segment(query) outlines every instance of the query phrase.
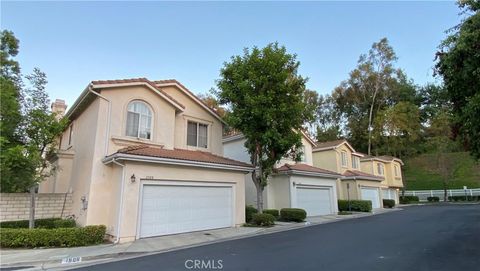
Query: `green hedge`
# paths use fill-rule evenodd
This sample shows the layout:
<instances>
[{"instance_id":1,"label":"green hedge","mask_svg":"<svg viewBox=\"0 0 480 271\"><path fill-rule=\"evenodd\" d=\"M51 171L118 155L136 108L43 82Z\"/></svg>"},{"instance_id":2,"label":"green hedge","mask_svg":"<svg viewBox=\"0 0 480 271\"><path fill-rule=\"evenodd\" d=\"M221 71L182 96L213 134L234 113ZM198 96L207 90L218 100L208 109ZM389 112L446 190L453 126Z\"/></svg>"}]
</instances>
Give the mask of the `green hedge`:
<instances>
[{"instance_id":1,"label":"green hedge","mask_svg":"<svg viewBox=\"0 0 480 271\"><path fill-rule=\"evenodd\" d=\"M263 210L263 213L269 214L275 217L275 219L278 219L280 215L279 210L275 209L267 209Z\"/></svg>"},{"instance_id":2,"label":"green hedge","mask_svg":"<svg viewBox=\"0 0 480 271\"><path fill-rule=\"evenodd\" d=\"M466 196L462 195L464 196L449 196L448 199L450 201L480 201L480 196L469 196L471 195Z\"/></svg>"},{"instance_id":3,"label":"green hedge","mask_svg":"<svg viewBox=\"0 0 480 271\"><path fill-rule=\"evenodd\" d=\"M428 202L439 202L439 197L435 196L431 197L427 197Z\"/></svg>"},{"instance_id":4,"label":"green hedge","mask_svg":"<svg viewBox=\"0 0 480 271\"><path fill-rule=\"evenodd\" d=\"M71 219L53 218L49 218L45 219L35 219L35 228L43 228L47 229L60 228L69 228L76 227L76 225L75 220ZM0 228L29 228L29 220L21 220L17 221L8 221L0 222Z\"/></svg>"},{"instance_id":5,"label":"green hedge","mask_svg":"<svg viewBox=\"0 0 480 271\"><path fill-rule=\"evenodd\" d=\"M395 200L391 199L383 199L383 207L386 208L393 208L395 205Z\"/></svg>"},{"instance_id":6,"label":"green hedge","mask_svg":"<svg viewBox=\"0 0 480 271\"><path fill-rule=\"evenodd\" d=\"M21 247L27 248L42 247L69 247L93 245L102 243L104 239L106 228L104 225L97 225L95 226L91 226L72 228L63 228L47 229L43 228L31 229L16 228L18 229L8 228L0 228L0 247L18 248Z\"/></svg>"},{"instance_id":7,"label":"green hedge","mask_svg":"<svg viewBox=\"0 0 480 271\"><path fill-rule=\"evenodd\" d=\"M400 196L400 203L403 204L407 204L412 203L419 202L419 197L417 196Z\"/></svg>"},{"instance_id":8,"label":"green hedge","mask_svg":"<svg viewBox=\"0 0 480 271\"><path fill-rule=\"evenodd\" d=\"M257 214L253 214L252 220L252 224L259 226L270 226L274 225L275 218L273 215L266 213L255 213Z\"/></svg>"},{"instance_id":9,"label":"green hedge","mask_svg":"<svg viewBox=\"0 0 480 271\"><path fill-rule=\"evenodd\" d=\"M368 200L350 200L351 211L364 212L371 212L372 210L372 202ZM349 201L347 200L338 200L338 207L339 211L349 211Z\"/></svg>"},{"instance_id":10,"label":"green hedge","mask_svg":"<svg viewBox=\"0 0 480 271\"><path fill-rule=\"evenodd\" d=\"M252 220L253 214L259 213L258 212L258 210L252 206L246 206L245 213L245 222L248 223Z\"/></svg>"},{"instance_id":11,"label":"green hedge","mask_svg":"<svg viewBox=\"0 0 480 271\"><path fill-rule=\"evenodd\" d=\"M291 221L296 222L300 222L304 221L307 215L306 211L302 209L298 208L284 208L280 210L280 220L289 222Z\"/></svg>"}]
</instances>

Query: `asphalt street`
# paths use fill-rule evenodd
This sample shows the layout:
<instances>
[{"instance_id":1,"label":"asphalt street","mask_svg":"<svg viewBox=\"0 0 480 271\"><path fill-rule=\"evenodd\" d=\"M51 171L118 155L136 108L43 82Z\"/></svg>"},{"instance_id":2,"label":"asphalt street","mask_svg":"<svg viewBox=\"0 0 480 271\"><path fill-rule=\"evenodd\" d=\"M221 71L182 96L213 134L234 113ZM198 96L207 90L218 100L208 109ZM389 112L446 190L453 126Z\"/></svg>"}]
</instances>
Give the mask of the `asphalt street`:
<instances>
[{"instance_id":1,"label":"asphalt street","mask_svg":"<svg viewBox=\"0 0 480 271\"><path fill-rule=\"evenodd\" d=\"M480 205L467 205L448 204L440 205L410 206L401 211L332 223L310 226L299 229L229 241L165 253L85 267L77 270L238 270L364 270L372 271L377 270L429 270L480 270Z\"/></svg>"}]
</instances>

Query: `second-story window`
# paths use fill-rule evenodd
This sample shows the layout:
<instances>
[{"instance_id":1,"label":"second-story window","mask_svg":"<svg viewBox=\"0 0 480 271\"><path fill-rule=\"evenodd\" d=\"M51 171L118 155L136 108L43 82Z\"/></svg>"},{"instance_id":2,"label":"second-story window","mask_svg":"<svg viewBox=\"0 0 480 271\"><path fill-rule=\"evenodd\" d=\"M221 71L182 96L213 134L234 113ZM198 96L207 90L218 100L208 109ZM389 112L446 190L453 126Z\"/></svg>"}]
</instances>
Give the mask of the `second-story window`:
<instances>
[{"instance_id":1,"label":"second-story window","mask_svg":"<svg viewBox=\"0 0 480 271\"><path fill-rule=\"evenodd\" d=\"M348 167L348 158L347 153L346 151L342 151L341 154L341 163L342 167Z\"/></svg>"},{"instance_id":2,"label":"second-story window","mask_svg":"<svg viewBox=\"0 0 480 271\"><path fill-rule=\"evenodd\" d=\"M351 160L352 158L352 167L356 169L360 168L359 167L359 158L355 156L352 155Z\"/></svg>"},{"instance_id":3,"label":"second-story window","mask_svg":"<svg viewBox=\"0 0 480 271\"><path fill-rule=\"evenodd\" d=\"M384 168L383 164L379 163L377 163L377 171L379 175L384 175Z\"/></svg>"},{"instance_id":4,"label":"second-story window","mask_svg":"<svg viewBox=\"0 0 480 271\"><path fill-rule=\"evenodd\" d=\"M126 135L128 136L147 139L151 139L152 115L150 108L143 102L139 101L132 101L128 106L127 114Z\"/></svg>"},{"instance_id":5,"label":"second-story window","mask_svg":"<svg viewBox=\"0 0 480 271\"><path fill-rule=\"evenodd\" d=\"M187 145L196 147L207 148L208 146L208 125L191 121L188 121L187 128Z\"/></svg>"},{"instance_id":6,"label":"second-story window","mask_svg":"<svg viewBox=\"0 0 480 271\"><path fill-rule=\"evenodd\" d=\"M394 168L394 173L397 178L399 175L399 170L397 165L395 165Z\"/></svg>"}]
</instances>

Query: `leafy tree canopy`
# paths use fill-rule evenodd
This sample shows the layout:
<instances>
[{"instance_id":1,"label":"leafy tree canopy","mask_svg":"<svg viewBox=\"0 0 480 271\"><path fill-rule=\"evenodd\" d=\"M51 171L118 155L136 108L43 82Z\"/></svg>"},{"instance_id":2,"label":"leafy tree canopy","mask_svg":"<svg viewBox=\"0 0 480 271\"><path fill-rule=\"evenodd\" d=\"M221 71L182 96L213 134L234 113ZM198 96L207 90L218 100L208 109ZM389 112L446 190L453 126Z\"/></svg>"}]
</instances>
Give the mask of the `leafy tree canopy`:
<instances>
[{"instance_id":1,"label":"leafy tree canopy","mask_svg":"<svg viewBox=\"0 0 480 271\"><path fill-rule=\"evenodd\" d=\"M221 77L217 83L219 89L217 95L221 104L227 105L231 112L226 119L230 126L244 134L246 139L245 147L250 155L252 164L259 168L253 172L252 179L257 188L258 207L261 212L263 208L262 192L267 183L267 179L272 172L275 164L292 149L299 149L301 145L301 136L298 132L304 123L309 121L314 117L311 107L306 104L307 99L305 88L306 79L298 74L299 63L296 59L296 55L288 53L285 47L272 43L263 48L245 49L243 55L233 56L229 62L225 63L221 71Z\"/></svg>"},{"instance_id":2,"label":"leafy tree canopy","mask_svg":"<svg viewBox=\"0 0 480 271\"><path fill-rule=\"evenodd\" d=\"M472 0L470 1L459 1L460 7L464 8L466 13L473 12L473 14L465 19L462 23L453 29L454 32L443 41L437 54L436 70L443 79L448 97L453 106L454 136L460 135L463 139L471 153L476 159L480 159L480 122L477 120L480 115L480 12L479 14L480 2Z\"/></svg>"}]
</instances>

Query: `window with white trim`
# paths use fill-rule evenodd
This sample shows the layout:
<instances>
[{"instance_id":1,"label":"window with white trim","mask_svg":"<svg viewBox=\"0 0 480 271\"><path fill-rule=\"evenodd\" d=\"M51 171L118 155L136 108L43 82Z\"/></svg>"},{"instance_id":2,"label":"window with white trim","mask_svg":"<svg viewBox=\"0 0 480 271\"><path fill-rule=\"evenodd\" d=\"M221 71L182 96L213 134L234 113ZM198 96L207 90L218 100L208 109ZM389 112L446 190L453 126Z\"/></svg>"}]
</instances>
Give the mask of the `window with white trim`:
<instances>
[{"instance_id":1,"label":"window with white trim","mask_svg":"<svg viewBox=\"0 0 480 271\"><path fill-rule=\"evenodd\" d=\"M359 167L359 158L353 155L352 156L352 167L356 169L360 168Z\"/></svg>"},{"instance_id":2,"label":"window with white trim","mask_svg":"<svg viewBox=\"0 0 480 271\"><path fill-rule=\"evenodd\" d=\"M127 110L126 137L127 136L146 139L151 139L152 121L152 112L147 104L141 101L133 101L129 103Z\"/></svg>"},{"instance_id":3,"label":"window with white trim","mask_svg":"<svg viewBox=\"0 0 480 271\"><path fill-rule=\"evenodd\" d=\"M397 178L399 175L399 170L397 165L394 165L394 173Z\"/></svg>"},{"instance_id":4,"label":"window with white trim","mask_svg":"<svg viewBox=\"0 0 480 271\"><path fill-rule=\"evenodd\" d=\"M384 167L382 163L377 163L377 169L378 175L384 175Z\"/></svg>"},{"instance_id":5,"label":"window with white trim","mask_svg":"<svg viewBox=\"0 0 480 271\"><path fill-rule=\"evenodd\" d=\"M208 146L208 125L191 121L188 121L187 126L187 145L196 147L207 148Z\"/></svg>"},{"instance_id":6,"label":"window with white trim","mask_svg":"<svg viewBox=\"0 0 480 271\"><path fill-rule=\"evenodd\" d=\"M348 167L348 160L347 153L346 151L342 151L341 154L341 163L342 167Z\"/></svg>"}]
</instances>

